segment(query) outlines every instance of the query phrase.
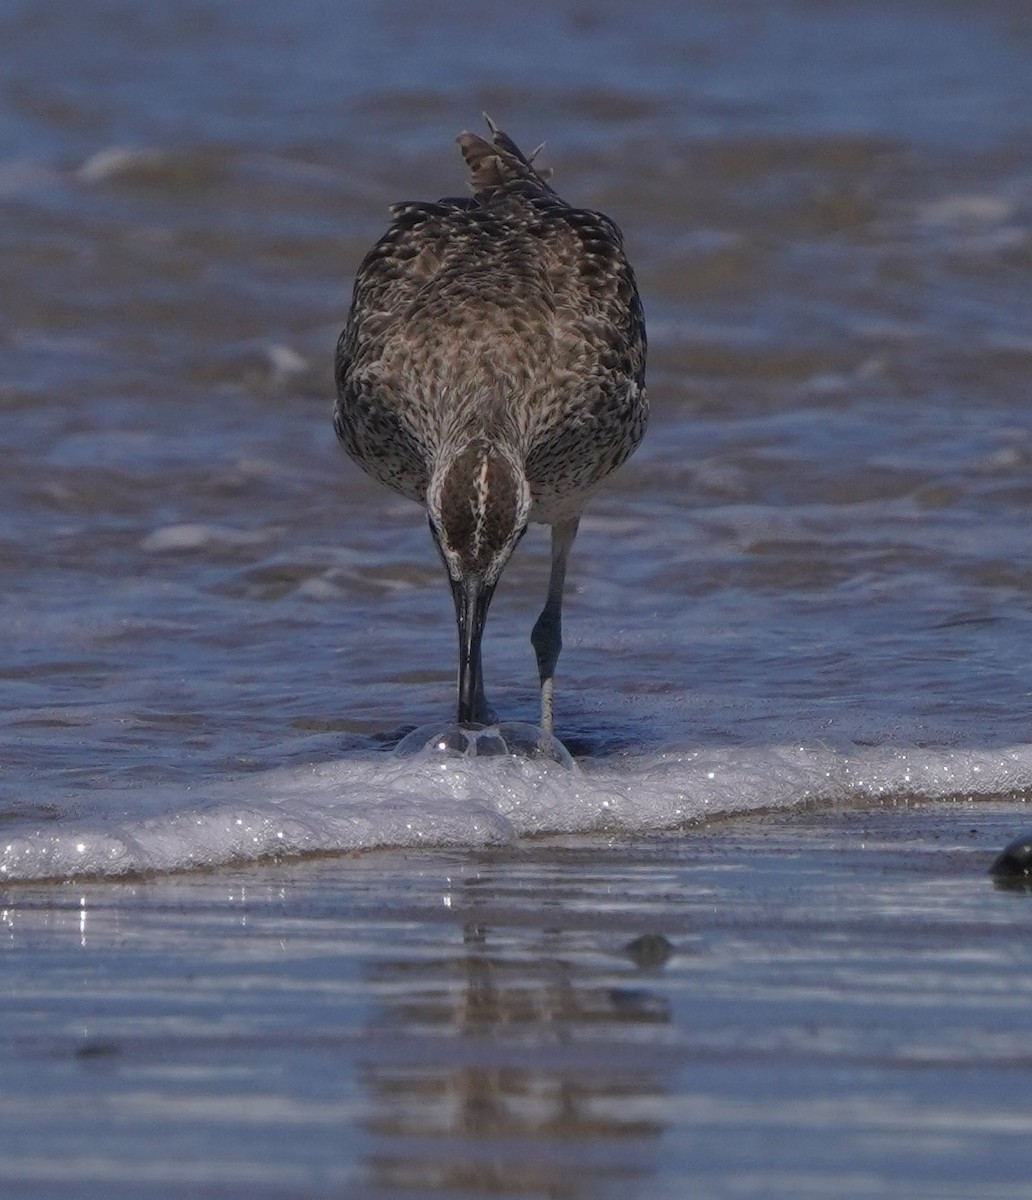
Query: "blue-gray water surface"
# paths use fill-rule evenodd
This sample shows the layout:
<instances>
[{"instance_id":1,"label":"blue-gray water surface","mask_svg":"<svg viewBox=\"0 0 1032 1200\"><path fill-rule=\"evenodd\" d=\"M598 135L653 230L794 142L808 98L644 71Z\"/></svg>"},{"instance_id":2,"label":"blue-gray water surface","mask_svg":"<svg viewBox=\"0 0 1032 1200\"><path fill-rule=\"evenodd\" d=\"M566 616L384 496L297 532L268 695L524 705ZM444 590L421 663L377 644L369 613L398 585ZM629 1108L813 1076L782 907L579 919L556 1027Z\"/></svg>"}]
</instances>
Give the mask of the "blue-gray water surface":
<instances>
[{"instance_id":1,"label":"blue-gray water surface","mask_svg":"<svg viewBox=\"0 0 1032 1200\"><path fill-rule=\"evenodd\" d=\"M0 541L3 569L1 812L17 836L95 819L128 821L205 802L205 788L245 774L326 762L387 744L398 731L451 715L455 656L450 596L419 510L368 481L338 450L330 424L333 346L348 306L352 273L395 199L453 194L464 185L454 135L488 111L529 149L539 142L566 198L608 211L622 226L647 308L653 417L644 447L590 507L572 560L557 731L588 765L647 755L721 753L727 793L762 769L749 750L943 749L966 790L964 754L1029 744L1032 577L1029 561L1032 349L1032 28L1020 3L662 3L542 5L488 14L473 5L37 3L11 1L0 16L6 75L0 99L2 279ZM543 597L548 546L538 529L510 564L492 612L485 654L490 697L507 719L536 719L530 628ZM173 865L246 852L202 843ZM767 802L793 802L800 790L773 774ZM1002 790L1032 784L1024 767L1004 771ZM350 846L324 829L301 848ZM8 875L46 873L9 854ZM670 813L644 807L636 824L662 824ZM882 792L908 783L904 767L879 782Z\"/></svg>"}]
</instances>

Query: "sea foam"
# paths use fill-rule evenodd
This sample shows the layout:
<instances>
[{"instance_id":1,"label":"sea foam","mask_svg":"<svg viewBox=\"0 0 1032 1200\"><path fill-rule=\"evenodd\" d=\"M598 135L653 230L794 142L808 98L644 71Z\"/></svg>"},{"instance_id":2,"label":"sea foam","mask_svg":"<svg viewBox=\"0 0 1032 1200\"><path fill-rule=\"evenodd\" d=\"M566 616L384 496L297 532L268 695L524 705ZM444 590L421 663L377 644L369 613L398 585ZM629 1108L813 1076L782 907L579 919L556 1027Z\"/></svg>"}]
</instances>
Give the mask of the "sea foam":
<instances>
[{"instance_id":1,"label":"sea foam","mask_svg":"<svg viewBox=\"0 0 1032 1200\"><path fill-rule=\"evenodd\" d=\"M784 746L671 750L599 762L558 761L546 755L496 754L475 757L434 747L413 751L411 744L401 753L367 752L301 768L286 768L229 779L202 790L148 789L145 817L133 817L131 801L145 793L122 790L89 794L96 816L40 821L8 819L0 847L0 877L12 881L137 874L203 868L262 859L411 847L480 847L534 836L607 832L621 837L690 827L706 820L811 803L850 804L876 799L1019 795L1032 788L1032 744L992 750L864 748L851 755L822 747Z\"/></svg>"}]
</instances>

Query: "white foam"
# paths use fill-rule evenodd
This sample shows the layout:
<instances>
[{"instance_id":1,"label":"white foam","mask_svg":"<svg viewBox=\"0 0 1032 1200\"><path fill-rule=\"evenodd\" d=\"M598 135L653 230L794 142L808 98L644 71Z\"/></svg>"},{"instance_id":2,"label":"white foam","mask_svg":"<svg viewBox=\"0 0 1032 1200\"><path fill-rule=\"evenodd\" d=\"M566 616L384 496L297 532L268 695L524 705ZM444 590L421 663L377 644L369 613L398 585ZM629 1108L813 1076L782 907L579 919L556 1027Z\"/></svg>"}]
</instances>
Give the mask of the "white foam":
<instances>
[{"instance_id":1,"label":"white foam","mask_svg":"<svg viewBox=\"0 0 1032 1200\"><path fill-rule=\"evenodd\" d=\"M1013 219L1017 214L1017 204L1003 195L985 193L950 194L919 207L919 215L926 223L946 227L964 227L995 225Z\"/></svg>"},{"instance_id":2,"label":"white foam","mask_svg":"<svg viewBox=\"0 0 1032 1200\"><path fill-rule=\"evenodd\" d=\"M189 523L163 527L155 530L142 540L141 549L153 553L183 553L206 549L220 549L256 545L268 540L269 534L264 531L249 531L202 523Z\"/></svg>"},{"instance_id":3,"label":"white foam","mask_svg":"<svg viewBox=\"0 0 1032 1200\"><path fill-rule=\"evenodd\" d=\"M265 353L275 378L281 382L303 373L310 369L310 362L290 345L275 343L265 347Z\"/></svg>"},{"instance_id":4,"label":"white foam","mask_svg":"<svg viewBox=\"0 0 1032 1200\"><path fill-rule=\"evenodd\" d=\"M108 797L109 818L60 820L7 826L0 848L0 876L12 881L180 870L274 857L418 846L484 847L534 835L598 832L641 834L683 827L714 817L790 807L808 802L847 803L898 795L930 798L1019 793L1032 788L1032 745L999 750L963 750L872 748L845 756L830 749L782 746L737 749L675 750L609 763L571 767L549 760L506 756L474 759L430 753L407 757L370 753L301 769L282 769L227 781L198 796L174 790L146 794L147 819L125 817L134 793L112 792Z\"/></svg>"},{"instance_id":5,"label":"white foam","mask_svg":"<svg viewBox=\"0 0 1032 1200\"><path fill-rule=\"evenodd\" d=\"M78 169L77 174L82 181L89 184L102 183L157 169L166 163L168 157L157 149L123 146L111 146L98 151L85 160Z\"/></svg>"}]
</instances>

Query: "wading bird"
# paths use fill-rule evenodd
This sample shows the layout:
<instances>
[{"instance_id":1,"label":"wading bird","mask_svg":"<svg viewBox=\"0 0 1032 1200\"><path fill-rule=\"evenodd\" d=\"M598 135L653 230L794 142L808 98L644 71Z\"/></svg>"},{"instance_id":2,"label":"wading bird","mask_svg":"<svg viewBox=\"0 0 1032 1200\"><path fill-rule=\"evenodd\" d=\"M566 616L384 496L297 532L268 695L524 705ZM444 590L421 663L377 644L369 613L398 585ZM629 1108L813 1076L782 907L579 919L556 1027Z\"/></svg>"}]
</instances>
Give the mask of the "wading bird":
<instances>
[{"instance_id":1,"label":"wading bird","mask_svg":"<svg viewBox=\"0 0 1032 1200\"><path fill-rule=\"evenodd\" d=\"M554 671L561 647L561 605L567 561L583 508L599 484L635 450L645 432L648 410L644 381L646 341L642 307L618 227L604 214L564 203L516 144L489 120L490 141L465 131L457 140L471 174L472 196L392 205L390 226L358 267L350 315L337 347L335 428L349 455L375 479L426 507L431 532L450 580L459 634L458 722L489 723L494 719L484 696L480 646L488 608L503 569L531 520L552 525L552 558L547 600L531 634L541 686L541 727L553 730Z\"/></svg>"}]
</instances>

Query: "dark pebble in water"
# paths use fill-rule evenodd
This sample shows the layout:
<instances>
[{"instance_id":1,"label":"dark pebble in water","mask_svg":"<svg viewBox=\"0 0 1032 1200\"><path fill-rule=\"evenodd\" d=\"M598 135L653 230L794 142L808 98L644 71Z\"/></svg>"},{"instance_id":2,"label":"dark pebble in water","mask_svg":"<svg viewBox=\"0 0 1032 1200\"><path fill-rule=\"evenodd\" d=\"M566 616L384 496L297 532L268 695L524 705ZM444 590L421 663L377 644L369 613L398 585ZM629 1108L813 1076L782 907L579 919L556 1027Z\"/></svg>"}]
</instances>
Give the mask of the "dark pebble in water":
<instances>
[{"instance_id":1,"label":"dark pebble in water","mask_svg":"<svg viewBox=\"0 0 1032 1200\"><path fill-rule=\"evenodd\" d=\"M672 943L662 934L645 934L632 940L626 945L625 950L637 967L644 968L652 968L664 966L672 955L674 948Z\"/></svg>"},{"instance_id":2,"label":"dark pebble in water","mask_svg":"<svg viewBox=\"0 0 1032 1200\"><path fill-rule=\"evenodd\" d=\"M990 874L999 883L1014 885L1032 888L1032 833L1027 833L1011 842L999 855L990 868Z\"/></svg>"},{"instance_id":3,"label":"dark pebble in water","mask_svg":"<svg viewBox=\"0 0 1032 1200\"><path fill-rule=\"evenodd\" d=\"M650 1022L658 1021L664 1022L669 1019L669 1003L667 999L644 989L613 988L608 991L609 1000L614 1012L626 1019Z\"/></svg>"},{"instance_id":4,"label":"dark pebble in water","mask_svg":"<svg viewBox=\"0 0 1032 1200\"><path fill-rule=\"evenodd\" d=\"M87 1041L78 1046L75 1051L75 1057L84 1060L113 1058L120 1054L120 1048L116 1043L100 1041Z\"/></svg>"}]
</instances>

